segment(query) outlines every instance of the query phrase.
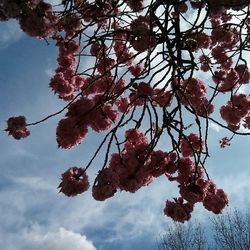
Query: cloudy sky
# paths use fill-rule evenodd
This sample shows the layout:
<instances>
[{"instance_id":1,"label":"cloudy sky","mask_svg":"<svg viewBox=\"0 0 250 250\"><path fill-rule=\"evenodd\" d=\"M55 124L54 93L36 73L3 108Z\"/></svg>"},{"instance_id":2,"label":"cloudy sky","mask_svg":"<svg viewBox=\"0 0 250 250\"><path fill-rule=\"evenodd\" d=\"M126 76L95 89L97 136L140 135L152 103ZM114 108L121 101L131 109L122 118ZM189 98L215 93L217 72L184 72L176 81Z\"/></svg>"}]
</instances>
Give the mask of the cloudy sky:
<instances>
[{"instance_id":1,"label":"cloudy sky","mask_svg":"<svg viewBox=\"0 0 250 250\"><path fill-rule=\"evenodd\" d=\"M174 183L169 184L164 177L156 179L149 187L142 188L135 194L119 193L113 198L103 202L98 202L91 198L90 191L70 199L58 193L57 188L59 182L60 174L72 166L84 166L94 150L101 135L90 134L82 145L74 149L68 150L61 150L57 148L55 137L55 127L62 115L53 118L43 123L31 128L31 136L23 140L16 141L4 133L5 122L10 116L25 115L29 122L34 122L61 109L64 104L51 91L48 87L49 78L56 66L56 48L41 41L29 38L20 31L16 22L0 23L0 120L1 131L0 136L1 151L0 166L1 171L0 180L0 248L7 250L107 250L154 249L156 242L166 227L171 221L162 214L166 199L177 196L177 190ZM231 147L221 150L217 141L225 135L217 126L211 123L209 141L211 158L207 162L207 168L211 178L229 194L231 208L246 209L250 204L249 163L250 157L249 152L250 142L248 137L239 137L234 140ZM196 206L192 217L204 222L211 214L200 206ZM92 182L96 174L99 164L98 158L88 173Z\"/></svg>"}]
</instances>

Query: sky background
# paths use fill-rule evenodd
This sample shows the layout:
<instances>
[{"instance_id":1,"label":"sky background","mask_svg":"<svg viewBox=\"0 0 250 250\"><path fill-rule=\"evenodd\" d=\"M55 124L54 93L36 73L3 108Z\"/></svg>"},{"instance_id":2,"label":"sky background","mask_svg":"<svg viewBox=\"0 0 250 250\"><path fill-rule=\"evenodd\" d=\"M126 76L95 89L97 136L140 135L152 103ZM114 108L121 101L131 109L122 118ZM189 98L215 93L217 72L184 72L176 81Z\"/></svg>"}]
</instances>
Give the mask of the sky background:
<instances>
[{"instance_id":1,"label":"sky background","mask_svg":"<svg viewBox=\"0 0 250 250\"><path fill-rule=\"evenodd\" d=\"M60 175L71 166L84 166L94 151L101 134L90 133L82 145L70 150L62 150L57 148L55 137L55 131L57 123L63 116L62 114L34 127L30 127L31 136L18 142L3 131L6 126L6 120L11 116L26 115L28 122L34 122L63 108L65 104L56 97L48 87L50 76L56 66L57 49L52 44L48 45L43 41L30 38L23 34L15 22L0 23L0 125L1 129L0 136L1 153L0 164L0 248L6 250L107 250L154 249L159 238L164 232L164 228L172 221L163 214L166 199L178 196L176 185L168 182L166 178L162 177L155 180L150 186L142 188L134 194L124 192L118 193L112 198L102 202L98 202L93 199L90 191L76 197L70 198L58 193L57 187L60 181ZM230 208L245 209L250 206L250 185L249 181L250 173L249 163L250 157L249 152L250 142L248 137L236 137L231 146L222 150L219 146L218 140L224 136L224 132L215 125L211 125L209 141L211 159L206 162L207 169L211 178L228 193L230 201ZM192 218L205 223L213 215L200 206L196 206ZM95 179L101 159L97 159L88 172L91 183Z\"/></svg>"}]
</instances>

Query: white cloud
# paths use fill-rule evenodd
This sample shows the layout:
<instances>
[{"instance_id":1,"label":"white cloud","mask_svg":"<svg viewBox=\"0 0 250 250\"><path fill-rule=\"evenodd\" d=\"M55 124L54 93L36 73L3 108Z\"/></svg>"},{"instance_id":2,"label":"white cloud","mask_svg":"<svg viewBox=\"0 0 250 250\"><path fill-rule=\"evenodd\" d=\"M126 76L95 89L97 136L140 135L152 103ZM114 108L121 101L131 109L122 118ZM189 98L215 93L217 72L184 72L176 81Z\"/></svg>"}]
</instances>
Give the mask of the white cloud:
<instances>
[{"instance_id":1,"label":"white cloud","mask_svg":"<svg viewBox=\"0 0 250 250\"><path fill-rule=\"evenodd\" d=\"M12 181L17 184L22 186L24 188L28 188L32 190L38 190L51 191L49 192L55 193L57 192L56 188L52 184L47 181L42 179L43 178L31 176L29 177L18 177L12 178Z\"/></svg>"},{"instance_id":2,"label":"white cloud","mask_svg":"<svg viewBox=\"0 0 250 250\"><path fill-rule=\"evenodd\" d=\"M52 77L54 74L54 70L51 68L47 68L46 70L45 68L45 73L47 76Z\"/></svg>"},{"instance_id":3,"label":"white cloud","mask_svg":"<svg viewBox=\"0 0 250 250\"><path fill-rule=\"evenodd\" d=\"M46 0L48 1L44 1L51 4L52 5L57 5L61 4L62 1L60 0Z\"/></svg>"},{"instance_id":4,"label":"white cloud","mask_svg":"<svg viewBox=\"0 0 250 250\"><path fill-rule=\"evenodd\" d=\"M92 242L87 239L85 235L82 235L71 231L61 227L58 231L52 231L44 233L40 228L34 228L30 231L23 234L22 241L23 239L23 245L22 249L25 250L96 250L96 249Z\"/></svg>"},{"instance_id":5,"label":"white cloud","mask_svg":"<svg viewBox=\"0 0 250 250\"><path fill-rule=\"evenodd\" d=\"M21 38L23 32L21 30L17 21L14 20L10 20L6 22L0 22L0 49L6 48L8 46L17 41Z\"/></svg>"},{"instance_id":6,"label":"white cloud","mask_svg":"<svg viewBox=\"0 0 250 250\"><path fill-rule=\"evenodd\" d=\"M209 128L217 132L219 132L221 129L222 128L218 125L212 122L209 122Z\"/></svg>"}]
</instances>

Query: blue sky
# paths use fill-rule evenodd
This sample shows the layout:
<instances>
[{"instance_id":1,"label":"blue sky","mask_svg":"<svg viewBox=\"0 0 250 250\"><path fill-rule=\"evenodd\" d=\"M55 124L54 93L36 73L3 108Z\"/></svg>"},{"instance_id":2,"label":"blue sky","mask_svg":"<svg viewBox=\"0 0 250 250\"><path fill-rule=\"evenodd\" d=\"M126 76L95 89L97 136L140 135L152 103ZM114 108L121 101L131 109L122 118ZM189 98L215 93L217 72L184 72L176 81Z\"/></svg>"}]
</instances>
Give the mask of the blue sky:
<instances>
[{"instance_id":1,"label":"blue sky","mask_svg":"<svg viewBox=\"0 0 250 250\"><path fill-rule=\"evenodd\" d=\"M163 210L166 200L177 195L176 185L167 181L164 177L156 179L149 187L143 188L134 194L124 193L118 193L115 197L104 202L98 202L91 198L90 191L73 198L68 198L56 192L61 173L71 166L84 166L91 155L102 135L90 133L84 143L75 149L67 150L57 149L55 134L56 125L63 114L31 128L31 137L18 141L13 139L4 132L5 122L10 116L25 115L29 122L33 122L61 109L65 105L52 92L48 86L50 74L56 68L56 55L57 49L52 45L47 45L44 41L32 39L23 34L15 22L0 23L0 104L2 108L0 114L0 135L1 151L0 167L1 171L0 184L0 248L7 250L76 250L80 249L91 250L97 249L106 250L154 249L158 238L164 231L164 227L172 221L163 215ZM232 142L232 146L223 150L219 148L218 140L224 136L224 132L214 125L210 130L209 144L211 157L207 162L207 169L212 179L229 194L230 202L230 207L241 209L249 207L250 203L250 183L249 152L250 142L248 137L238 137ZM192 217L204 221L212 215L201 206L197 206ZM100 159L97 159L88 173L92 182L95 177Z\"/></svg>"}]
</instances>

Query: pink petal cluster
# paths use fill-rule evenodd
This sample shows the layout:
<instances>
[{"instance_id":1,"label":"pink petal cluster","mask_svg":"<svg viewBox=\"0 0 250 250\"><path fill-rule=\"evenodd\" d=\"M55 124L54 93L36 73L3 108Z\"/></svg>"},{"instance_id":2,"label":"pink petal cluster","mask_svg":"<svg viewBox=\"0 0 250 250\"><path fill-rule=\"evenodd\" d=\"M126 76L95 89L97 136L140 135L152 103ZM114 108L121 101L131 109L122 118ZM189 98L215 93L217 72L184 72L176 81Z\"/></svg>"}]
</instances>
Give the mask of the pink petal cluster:
<instances>
[{"instance_id":1,"label":"pink petal cluster","mask_svg":"<svg viewBox=\"0 0 250 250\"><path fill-rule=\"evenodd\" d=\"M204 177L205 176L203 168L194 164L190 158L186 157L187 158L181 158L177 161L176 165L177 169L177 176L173 176L172 174L166 174L167 178L171 181L177 181L179 184L179 190L181 197L177 199L175 198L173 202L167 200L165 210L164 208L164 213L168 216L179 222L183 222L190 219L193 208L196 203L201 202L207 210L211 211L215 213L221 213L224 208L228 205L228 199L226 193L221 189L217 189L214 183L210 180L205 180ZM188 203L184 203L185 200Z\"/></svg>"},{"instance_id":2,"label":"pink petal cluster","mask_svg":"<svg viewBox=\"0 0 250 250\"><path fill-rule=\"evenodd\" d=\"M235 69L239 76L239 83L241 84L245 84L249 83L250 79L250 71L248 67L246 66L248 65L242 64L238 64L235 68Z\"/></svg>"},{"instance_id":3,"label":"pink petal cluster","mask_svg":"<svg viewBox=\"0 0 250 250\"><path fill-rule=\"evenodd\" d=\"M26 127L26 118L23 116L20 116L16 117L12 117L7 120L7 128L4 130L8 132L8 135L10 135L14 137L14 138L18 140L22 138L24 138L30 135L30 133L28 129Z\"/></svg>"},{"instance_id":4,"label":"pink petal cluster","mask_svg":"<svg viewBox=\"0 0 250 250\"><path fill-rule=\"evenodd\" d=\"M52 37L57 31L57 25L58 17L54 14L52 9L52 5L39 0L26 1L2 0L0 4L0 20L7 20L11 18L14 18L18 20L20 25L21 29L29 35L34 37L45 38Z\"/></svg>"},{"instance_id":5,"label":"pink petal cluster","mask_svg":"<svg viewBox=\"0 0 250 250\"><path fill-rule=\"evenodd\" d=\"M230 101L228 101L226 105L222 106L220 110L221 117L227 122L228 126L230 129L235 131L239 129L240 128L240 124L244 117L247 117L250 111L250 97L245 95L246 94L240 94L238 95L233 95Z\"/></svg>"},{"instance_id":6,"label":"pink petal cluster","mask_svg":"<svg viewBox=\"0 0 250 250\"><path fill-rule=\"evenodd\" d=\"M204 142L201 141L199 136L193 133L191 133L191 134L185 137L181 140L180 149L181 147L181 152L184 157L188 157L193 155L196 152L200 152L202 151L202 147L204 143Z\"/></svg>"},{"instance_id":7,"label":"pink petal cluster","mask_svg":"<svg viewBox=\"0 0 250 250\"><path fill-rule=\"evenodd\" d=\"M206 196L203 201L203 204L206 209L213 212L213 213L217 214L221 213L224 208L228 205L228 198L225 192L221 189L217 189L214 183L211 182L207 192Z\"/></svg>"},{"instance_id":8,"label":"pink petal cluster","mask_svg":"<svg viewBox=\"0 0 250 250\"><path fill-rule=\"evenodd\" d=\"M152 23L149 18L148 18L144 16L139 16L138 18L133 20L130 25L132 36L130 39L130 42L133 48L137 51L142 52L156 45L156 39L153 33L152 32L152 27L151 29Z\"/></svg>"},{"instance_id":9,"label":"pink petal cluster","mask_svg":"<svg viewBox=\"0 0 250 250\"><path fill-rule=\"evenodd\" d=\"M32 36L36 37L45 38L51 37L55 34L57 30L57 26L56 26L58 19L54 14L51 5L40 0L39 4L37 4L35 8L30 9L28 8L24 10L25 11L21 13L20 17L20 25L21 29L29 35Z\"/></svg>"},{"instance_id":10,"label":"pink petal cluster","mask_svg":"<svg viewBox=\"0 0 250 250\"><path fill-rule=\"evenodd\" d=\"M73 99L76 92L81 88L84 83L84 79L79 76L75 76L75 69L77 62L75 56L80 50L79 45L73 40L67 41L59 39L57 45L59 48L59 55L57 60L58 62L58 67L55 74L52 78L50 82L50 86L59 97L67 101Z\"/></svg>"},{"instance_id":11,"label":"pink petal cluster","mask_svg":"<svg viewBox=\"0 0 250 250\"><path fill-rule=\"evenodd\" d=\"M95 200L102 201L113 196L117 191L118 183L117 184L117 179L114 172L109 168L105 168L100 171L99 172L95 180L95 182L92 188L92 195Z\"/></svg>"},{"instance_id":12,"label":"pink petal cluster","mask_svg":"<svg viewBox=\"0 0 250 250\"><path fill-rule=\"evenodd\" d=\"M224 137L219 141L220 145L221 148L225 148L226 146L230 146L230 139L228 137Z\"/></svg>"},{"instance_id":13,"label":"pink petal cluster","mask_svg":"<svg viewBox=\"0 0 250 250\"><path fill-rule=\"evenodd\" d=\"M239 76L236 70L235 70L231 68L230 70L226 71L225 70L215 71L214 76L212 77L214 81L218 86L218 90L223 92L228 91L230 91L238 86L239 80Z\"/></svg>"},{"instance_id":14,"label":"pink petal cluster","mask_svg":"<svg viewBox=\"0 0 250 250\"><path fill-rule=\"evenodd\" d=\"M226 8L231 8L235 10L239 10L244 8L247 7L250 2L249 0L209 0L207 1L209 5L209 6L213 8L217 8L222 6Z\"/></svg>"},{"instance_id":15,"label":"pink petal cluster","mask_svg":"<svg viewBox=\"0 0 250 250\"><path fill-rule=\"evenodd\" d=\"M61 183L59 184L60 192L64 193L67 196L75 196L84 192L88 190L89 186L88 177L84 169L76 167L72 167L62 174Z\"/></svg>"},{"instance_id":16,"label":"pink petal cluster","mask_svg":"<svg viewBox=\"0 0 250 250\"><path fill-rule=\"evenodd\" d=\"M109 129L114 124L118 117L118 112L112 109L112 105L108 104L104 104L99 107L98 105L99 99L97 95L92 99L85 97L83 97L77 100L70 105L66 114L66 118L61 120L58 125L56 133L58 146L64 148L71 148L81 143L87 134L89 126L95 131L98 132Z\"/></svg>"},{"instance_id":17,"label":"pink petal cluster","mask_svg":"<svg viewBox=\"0 0 250 250\"><path fill-rule=\"evenodd\" d=\"M166 201L166 206L164 210L164 214L170 217L175 221L183 223L191 218L191 213L193 210L193 205L187 202L188 203L184 203L184 200L181 198L177 198L179 199L175 199L174 202L170 201Z\"/></svg>"},{"instance_id":18,"label":"pink petal cluster","mask_svg":"<svg viewBox=\"0 0 250 250\"><path fill-rule=\"evenodd\" d=\"M176 171L176 167L174 163L176 159L176 153L165 153L161 151L154 151L150 154L148 150L149 145L147 139L143 133L135 129L128 129L125 134L126 141L124 145L124 149L121 154L116 153L112 154L108 167L100 171L97 176L92 190L94 198L98 200L104 200L114 195L118 189L134 193L143 186L149 185L153 181L153 177L158 177L164 174L172 174Z\"/></svg>"},{"instance_id":19,"label":"pink petal cluster","mask_svg":"<svg viewBox=\"0 0 250 250\"><path fill-rule=\"evenodd\" d=\"M130 8L135 12L139 12L143 10L144 2L144 0L127 0L125 1Z\"/></svg>"},{"instance_id":20,"label":"pink petal cluster","mask_svg":"<svg viewBox=\"0 0 250 250\"><path fill-rule=\"evenodd\" d=\"M177 85L178 89L179 87L179 92L178 92L181 99L182 104L184 105L191 106L198 115L207 116L208 116L212 113L213 113L214 109L213 105L210 103L206 97L207 90L205 85L203 81L199 79L195 78L190 78L192 79L182 81L180 86Z\"/></svg>"}]
</instances>

